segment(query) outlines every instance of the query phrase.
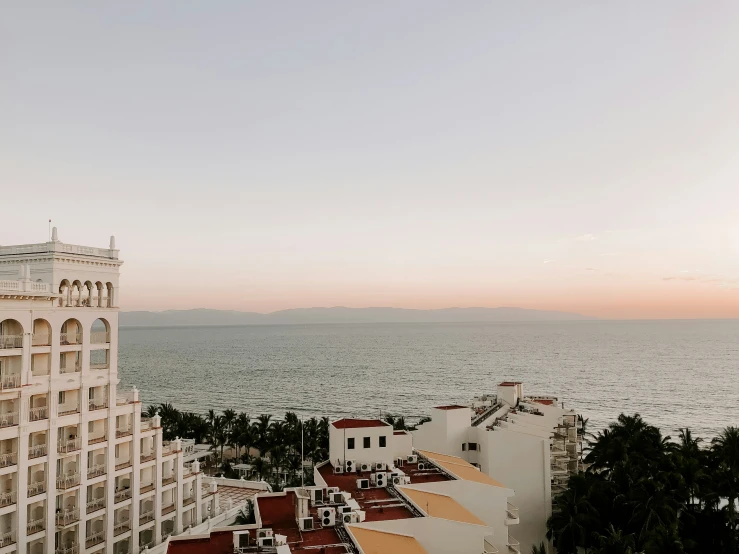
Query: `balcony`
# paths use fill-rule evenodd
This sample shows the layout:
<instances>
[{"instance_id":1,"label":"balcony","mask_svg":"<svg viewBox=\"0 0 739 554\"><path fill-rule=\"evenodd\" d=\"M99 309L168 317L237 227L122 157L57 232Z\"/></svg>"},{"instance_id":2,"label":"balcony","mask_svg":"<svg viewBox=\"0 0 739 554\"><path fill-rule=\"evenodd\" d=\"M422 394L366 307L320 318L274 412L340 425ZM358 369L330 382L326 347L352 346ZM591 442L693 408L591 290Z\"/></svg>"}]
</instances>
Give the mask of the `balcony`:
<instances>
[{"instance_id":1,"label":"balcony","mask_svg":"<svg viewBox=\"0 0 739 554\"><path fill-rule=\"evenodd\" d=\"M115 493L114 499L114 503L119 503L132 497L132 493L131 488L127 488L119 491Z\"/></svg>"},{"instance_id":2,"label":"balcony","mask_svg":"<svg viewBox=\"0 0 739 554\"><path fill-rule=\"evenodd\" d=\"M55 549L55 554L79 554L79 546L70 544L66 546L60 546Z\"/></svg>"},{"instance_id":3,"label":"balcony","mask_svg":"<svg viewBox=\"0 0 739 554\"><path fill-rule=\"evenodd\" d=\"M57 452L61 454L65 454L76 451L81 449L81 439L82 438L78 437L73 439L63 440L58 441L58 445Z\"/></svg>"},{"instance_id":4,"label":"balcony","mask_svg":"<svg viewBox=\"0 0 739 554\"><path fill-rule=\"evenodd\" d=\"M16 540L14 531L10 531L0 535L0 548L5 548L3 547L9 546L16 543Z\"/></svg>"},{"instance_id":5,"label":"balcony","mask_svg":"<svg viewBox=\"0 0 739 554\"><path fill-rule=\"evenodd\" d=\"M41 444L29 447L29 451L28 456L29 459L34 459L48 455L47 454L47 444Z\"/></svg>"},{"instance_id":6,"label":"balcony","mask_svg":"<svg viewBox=\"0 0 739 554\"><path fill-rule=\"evenodd\" d=\"M154 519L154 513L152 509L141 514L140 515L139 524L142 525L151 521Z\"/></svg>"},{"instance_id":7,"label":"balcony","mask_svg":"<svg viewBox=\"0 0 739 554\"><path fill-rule=\"evenodd\" d=\"M98 370L107 369L111 368L109 362L106 362L102 363L91 363L90 365L90 369L93 370Z\"/></svg>"},{"instance_id":8,"label":"balcony","mask_svg":"<svg viewBox=\"0 0 739 554\"><path fill-rule=\"evenodd\" d=\"M484 547L483 554L499 554L499 550L486 539L484 541Z\"/></svg>"},{"instance_id":9,"label":"balcony","mask_svg":"<svg viewBox=\"0 0 739 554\"><path fill-rule=\"evenodd\" d=\"M162 512L161 510L162 515L165 515L171 513L175 510L175 505L176 504L173 503L166 505L165 504L162 508Z\"/></svg>"},{"instance_id":10,"label":"balcony","mask_svg":"<svg viewBox=\"0 0 739 554\"><path fill-rule=\"evenodd\" d=\"M107 470L105 464L98 464L88 468L87 475L88 479L92 479L100 476L105 475Z\"/></svg>"},{"instance_id":11,"label":"balcony","mask_svg":"<svg viewBox=\"0 0 739 554\"><path fill-rule=\"evenodd\" d=\"M15 491L13 491L0 494L0 507L10 506L11 505L16 504L17 500L17 494Z\"/></svg>"},{"instance_id":12,"label":"balcony","mask_svg":"<svg viewBox=\"0 0 739 554\"><path fill-rule=\"evenodd\" d=\"M0 468L2 468L17 464L17 453L15 452L10 453L0 454Z\"/></svg>"},{"instance_id":13,"label":"balcony","mask_svg":"<svg viewBox=\"0 0 739 554\"><path fill-rule=\"evenodd\" d=\"M89 411L93 411L97 410L106 409L108 408L108 404L107 400L99 400L101 401L90 400L88 406Z\"/></svg>"},{"instance_id":14,"label":"balcony","mask_svg":"<svg viewBox=\"0 0 739 554\"><path fill-rule=\"evenodd\" d=\"M21 377L18 373L18 375L10 374L12 375L5 375L0 378L0 390L5 390L17 388L21 387Z\"/></svg>"},{"instance_id":15,"label":"balcony","mask_svg":"<svg viewBox=\"0 0 739 554\"><path fill-rule=\"evenodd\" d=\"M6 413L4 414L0 414L0 428L3 428L18 425L19 415L18 413Z\"/></svg>"},{"instance_id":16,"label":"balcony","mask_svg":"<svg viewBox=\"0 0 739 554\"><path fill-rule=\"evenodd\" d=\"M56 481L57 489L66 490L80 485L80 473L70 475L58 477Z\"/></svg>"},{"instance_id":17,"label":"balcony","mask_svg":"<svg viewBox=\"0 0 739 554\"><path fill-rule=\"evenodd\" d=\"M140 424L140 429L142 432L156 429L151 418L142 418Z\"/></svg>"},{"instance_id":18,"label":"balcony","mask_svg":"<svg viewBox=\"0 0 739 554\"><path fill-rule=\"evenodd\" d=\"M63 374L77 373L81 372L81 364L77 363L78 364L73 364L60 366L60 373Z\"/></svg>"},{"instance_id":19,"label":"balcony","mask_svg":"<svg viewBox=\"0 0 739 554\"><path fill-rule=\"evenodd\" d=\"M146 484L142 484L140 488L140 494L143 494L151 491L154 490L155 486L153 483L148 483Z\"/></svg>"},{"instance_id":20,"label":"balcony","mask_svg":"<svg viewBox=\"0 0 739 554\"><path fill-rule=\"evenodd\" d=\"M86 513L89 514L96 511L103 509L105 506L106 501L105 496L101 498L97 498L87 502L86 507Z\"/></svg>"},{"instance_id":21,"label":"balcony","mask_svg":"<svg viewBox=\"0 0 739 554\"><path fill-rule=\"evenodd\" d=\"M0 335L0 349L8 349L23 348L23 335Z\"/></svg>"},{"instance_id":22,"label":"balcony","mask_svg":"<svg viewBox=\"0 0 739 554\"><path fill-rule=\"evenodd\" d=\"M520 523L519 514L519 508L508 501L507 505L505 525L515 525Z\"/></svg>"},{"instance_id":23,"label":"balcony","mask_svg":"<svg viewBox=\"0 0 739 554\"><path fill-rule=\"evenodd\" d=\"M32 346L51 346L51 338L50 334L46 333L33 333L32 338Z\"/></svg>"},{"instance_id":24,"label":"balcony","mask_svg":"<svg viewBox=\"0 0 739 554\"><path fill-rule=\"evenodd\" d=\"M31 483L27 485L28 497L32 497L46 492L46 482L44 481L37 482Z\"/></svg>"},{"instance_id":25,"label":"balcony","mask_svg":"<svg viewBox=\"0 0 739 554\"><path fill-rule=\"evenodd\" d=\"M168 456L176 453L177 451L175 447L174 443L166 443L168 444L163 444L162 451L162 456Z\"/></svg>"},{"instance_id":26,"label":"balcony","mask_svg":"<svg viewBox=\"0 0 739 554\"><path fill-rule=\"evenodd\" d=\"M118 405L125 405L134 403L134 399L133 394L129 392L130 393L121 393L117 394L116 403Z\"/></svg>"},{"instance_id":27,"label":"balcony","mask_svg":"<svg viewBox=\"0 0 739 554\"><path fill-rule=\"evenodd\" d=\"M29 414L29 419L31 422L35 421L39 421L48 419L48 406L39 406L41 407L31 408Z\"/></svg>"},{"instance_id":28,"label":"balcony","mask_svg":"<svg viewBox=\"0 0 739 554\"><path fill-rule=\"evenodd\" d=\"M91 444L90 445L104 442L108 439L105 432L101 433L93 434L88 435L88 444Z\"/></svg>"},{"instance_id":29,"label":"balcony","mask_svg":"<svg viewBox=\"0 0 739 554\"><path fill-rule=\"evenodd\" d=\"M175 482L176 477L173 473L172 475L165 477L163 475L162 482L162 486L166 486Z\"/></svg>"},{"instance_id":30,"label":"balcony","mask_svg":"<svg viewBox=\"0 0 739 554\"><path fill-rule=\"evenodd\" d=\"M106 332L92 332L90 336L90 344L106 344L110 343L110 334Z\"/></svg>"},{"instance_id":31,"label":"balcony","mask_svg":"<svg viewBox=\"0 0 739 554\"><path fill-rule=\"evenodd\" d=\"M59 405L58 410L58 416L63 416L68 415L75 414L79 413L79 405L74 406L66 405Z\"/></svg>"},{"instance_id":32,"label":"balcony","mask_svg":"<svg viewBox=\"0 0 739 554\"><path fill-rule=\"evenodd\" d=\"M56 513L56 525L59 527L65 527L79 521L80 517L79 508L72 508Z\"/></svg>"},{"instance_id":33,"label":"balcony","mask_svg":"<svg viewBox=\"0 0 739 554\"><path fill-rule=\"evenodd\" d=\"M60 345L64 346L73 345L82 345L82 333L76 333L72 332L70 333L60 333Z\"/></svg>"},{"instance_id":34,"label":"balcony","mask_svg":"<svg viewBox=\"0 0 739 554\"><path fill-rule=\"evenodd\" d=\"M86 537L86 541L85 544L88 549L93 547L104 542L105 540L105 531L101 531L90 535Z\"/></svg>"},{"instance_id":35,"label":"balcony","mask_svg":"<svg viewBox=\"0 0 739 554\"><path fill-rule=\"evenodd\" d=\"M131 459L119 462L116 463L115 468L116 471L130 467L131 467L132 464Z\"/></svg>"},{"instance_id":36,"label":"balcony","mask_svg":"<svg viewBox=\"0 0 739 554\"><path fill-rule=\"evenodd\" d=\"M183 506L188 506L196 502L196 498L194 494L189 497L184 499L183 502Z\"/></svg>"},{"instance_id":37,"label":"balcony","mask_svg":"<svg viewBox=\"0 0 739 554\"><path fill-rule=\"evenodd\" d=\"M31 535L38 532L45 530L45 518L40 519L32 520L27 523L27 535Z\"/></svg>"},{"instance_id":38,"label":"balcony","mask_svg":"<svg viewBox=\"0 0 739 554\"><path fill-rule=\"evenodd\" d=\"M130 520L127 520L116 523L114 527L114 536L116 536L126 532L130 530L131 526L130 525Z\"/></svg>"},{"instance_id":39,"label":"balcony","mask_svg":"<svg viewBox=\"0 0 739 554\"><path fill-rule=\"evenodd\" d=\"M521 554L520 546L520 542L514 538L509 535L507 543L508 551L511 554Z\"/></svg>"},{"instance_id":40,"label":"balcony","mask_svg":"<svg viewBox=\"0 0 739 554\"><path fill-rule=\"evenodd\" d=\"M142 453L140 457L140 462L143 463L153 460L157 457L156 456L155 452L151 452L151 453L144 454Z\"/></svg>"},{"instance_id":41,"label":"balcony","mask_svg":"<svg viewBox=\"0 0 739 554\"><path fill-rule=\"evenodd\" d=\"M123 437L132 435L132 428L129 426L117 429L116 430L116 438L121 438Z\"/></svg>"}]
</instances>

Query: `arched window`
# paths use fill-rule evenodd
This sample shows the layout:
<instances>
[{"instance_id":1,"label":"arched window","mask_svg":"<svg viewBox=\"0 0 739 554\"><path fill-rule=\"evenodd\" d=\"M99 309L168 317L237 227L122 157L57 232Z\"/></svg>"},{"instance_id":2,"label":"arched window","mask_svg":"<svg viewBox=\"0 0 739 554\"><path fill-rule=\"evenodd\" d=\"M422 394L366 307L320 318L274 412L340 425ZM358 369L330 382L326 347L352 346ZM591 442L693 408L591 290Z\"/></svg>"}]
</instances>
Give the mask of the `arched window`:
<instances>
[{"instance_id":1,"label":"arched window","mask_svg":"<svg viewBox=\"0 0 739 554\"><path fill-rule=\"evenodd\" d=\"M63 307L71 305L71 286L70 282L66 279L61 281L59 288L59 293L61 294L61 298L59 300L59 306Z\"/></svg>"},{"instance_id":2,"label":"arched window","mask_svg":"<svg viewBox=\"0 0 739 554\"><path fill-rule=\"evenodd\" d=\"M110 344L110 324L105 318L98 318L92 323L91 330L90 341L91 345L102 344Z\"/></svg>"},{"instance_id":3,"label":"arched window","mask_svg":"<svg viewBox=\"0 0 739 554\"><path fill-rule=\"evenodd\" d=\"M83 331L82 327L78 320L74 319L67 319L62 326L60 336L60 345L74 345L82 343Z\"/></svg>"},{"instance_id":4,"label":"arched window","mask_svg":"<svg viewBox=\"0 0 739 554\"><path fill-rule=\"evenodd\" d=\"M107 282L106 285L108 300L107 298L107 303L106 307L110 308L115 306L114 292L114 288L112 284L113 283Z\"/></svg>"},{"instance_id":5,"label":"arched window","mask_svg":"<svg viewBox=\"0 0 739 554\"><path fill-rule=\"evenodd\" d=\"M22 325L17 320L11 319L7 319L0 322L0 348L4 349L13 348L23 348L23 337L24 331Z\"/></svg>"},{"instance_id":6,"label":"arched window","mask_svg":"<svg viewBox=\"0 0 739 554\"><path fill-rule=\"evenodd\" d=\"M93 290L94 288L92 282L86 281L83 286L83 291L81 295L81 300L80 305L85 306L93 306L92 300L93 296Z\"/></svg>"},{"instance_id":7,"label":"arched window","mask_svg":"<svg viewBox=\"0 0 739 554\"><path fill-rule=\"evenodd\" d=\"M71 302L70 305L75 306L80 306L82 297L82 288L83 288L82 284L79 280L75 280L72 284Z\"/></svg>"},{"instance_id":8,"label":"arched window","mask_svg":"<svg viewBox=\"0 0 739 554\"><path fill-rule=\"evenodd\" d=\"M96 291L93 305L97 307L105 307L106 289L102 282L99 281L95 283L95 287Z\"/></svg>"},{"instance_id":9,"label":"arched window","mask_svg":"<svg viewBox=\"0 0 739 554\"><path fill-rule=\"evenodd\" d=\"M49 346L51 343L51 327L48 321L44 319L36 319L33 323L33 329L32 346Z\"/></svg>"}]
</instances>

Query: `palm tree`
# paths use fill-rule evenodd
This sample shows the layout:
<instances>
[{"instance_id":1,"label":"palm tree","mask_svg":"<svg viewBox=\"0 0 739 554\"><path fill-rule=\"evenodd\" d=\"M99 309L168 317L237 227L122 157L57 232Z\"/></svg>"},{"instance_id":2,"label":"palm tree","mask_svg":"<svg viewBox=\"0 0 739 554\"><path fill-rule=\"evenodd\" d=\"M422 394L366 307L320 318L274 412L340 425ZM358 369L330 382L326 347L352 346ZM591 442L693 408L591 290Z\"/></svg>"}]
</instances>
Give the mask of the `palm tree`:
<instances>
[{"instance_id":1,"label":"palm tree","mask_svg":"<svg viewBox=\"0 0 739 554\"><path fill-rule=\"evenodd\" d=\"M532 548L532 554L547 554L547 551L546 546L544 542L541 542L539 546L535 545Z\"/></svg>"},{"instance_id":2,"label":"palm tree","mask_svg":"<svg viewBox=\"0 0 739 554\"><path fill-rule=\"evenodd\" d=\"M610 524L606 530L605 534L595 534L596 543L597 545L592 554L635 554L636 543L633 534L624 534L622 530L614 528L613 524Z\"/></svg>"},{"instance_id":3,"label":"palm tree","mask_svg":"<svg viewBox=\"0 0 739 554\"><path fill-rule=\"evenodd\" d=\"M571 476L568 489L555 498L553 505L553 512L547 523L549 530L547 536L553 540L558 553L563 554L576 554L578 547L589 547L589 538L596 516L595 510L588 497L589 487L588 478L585 474Z\"/></svg>"},{"instance_id":4,"label":"palm tree","mask_svg":"<svg viewBox=\"0 0 739 554\"><path fill-rule=\"evenodd\" d=\"M151 418L157 415L158 409L159 408L155 405L149 405L142 413L143 417Z\"/></svg>"},{"instance_id":5,"label":"palm tree","mask_svg":"<svg viewBox=\"0 0 739 554\"><path fill-rule=\"evenodd\" d=\"M266 451L269 444L269 435L271 415L262 414L253 422L254 432L254 442L259 451L260 455L263 455Z\"/></svg>"},{"instance_id":6,"label":"palm tree","mask_svg":"<svg viewBox=\"0 0 739 554\"><path fill-rule=\"evenodd\" d=\"M730 426L726 428L716 437L712 441L712 449L717 465L715 477L717 489L721 497L727 499L726 510L729 528L733 530L737 529L737 499L739 499L739 427ZM738 538L735 530L731 537L733 552L735 552Z\"/></svg>"}]
</instances>

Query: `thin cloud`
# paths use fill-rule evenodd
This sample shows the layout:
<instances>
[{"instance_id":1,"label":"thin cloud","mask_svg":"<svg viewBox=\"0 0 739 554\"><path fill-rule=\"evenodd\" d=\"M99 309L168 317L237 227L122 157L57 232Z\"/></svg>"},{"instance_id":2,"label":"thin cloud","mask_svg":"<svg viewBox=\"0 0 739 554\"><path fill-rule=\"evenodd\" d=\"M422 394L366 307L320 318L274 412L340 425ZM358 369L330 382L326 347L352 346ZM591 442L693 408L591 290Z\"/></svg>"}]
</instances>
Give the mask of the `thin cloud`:
<instances>
[{"instance_id":1,"label":"thin cloud","mask_svg":"<svg viewBox=\"0 0 739 554\"><path fill-rule=\"evenodd\" d=\"M589 233L587 234L580 235L576 237L575 236L573 240L580 242L584 242L597 240L597 236Z\"/></svg>"}]
</instances>

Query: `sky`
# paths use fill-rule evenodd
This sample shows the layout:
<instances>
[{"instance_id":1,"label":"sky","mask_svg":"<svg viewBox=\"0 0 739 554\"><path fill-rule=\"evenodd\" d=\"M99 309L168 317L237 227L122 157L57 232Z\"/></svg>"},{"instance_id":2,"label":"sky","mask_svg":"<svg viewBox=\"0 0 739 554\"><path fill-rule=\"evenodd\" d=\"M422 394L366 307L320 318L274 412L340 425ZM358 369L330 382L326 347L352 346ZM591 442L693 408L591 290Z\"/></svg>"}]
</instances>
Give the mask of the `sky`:
<instances>
[{"instance_id":1,"label":"sky","mask_svg":"<svg viewBox=\"0 0 739 554\"><path fill-rule=\"evenodd\" d=\"M607 318L688 318L739 317L739 3L733 1L571 2L318 1L312 2L18 2L4 5L0 24L0 245L45 242L51 218L63 242L105 247L114 234L122 257L122 310L214 308L267 312L286 308L320 306L435 308L455 306L505 306L572 311Z\"/></svg>"}]
</instances>

